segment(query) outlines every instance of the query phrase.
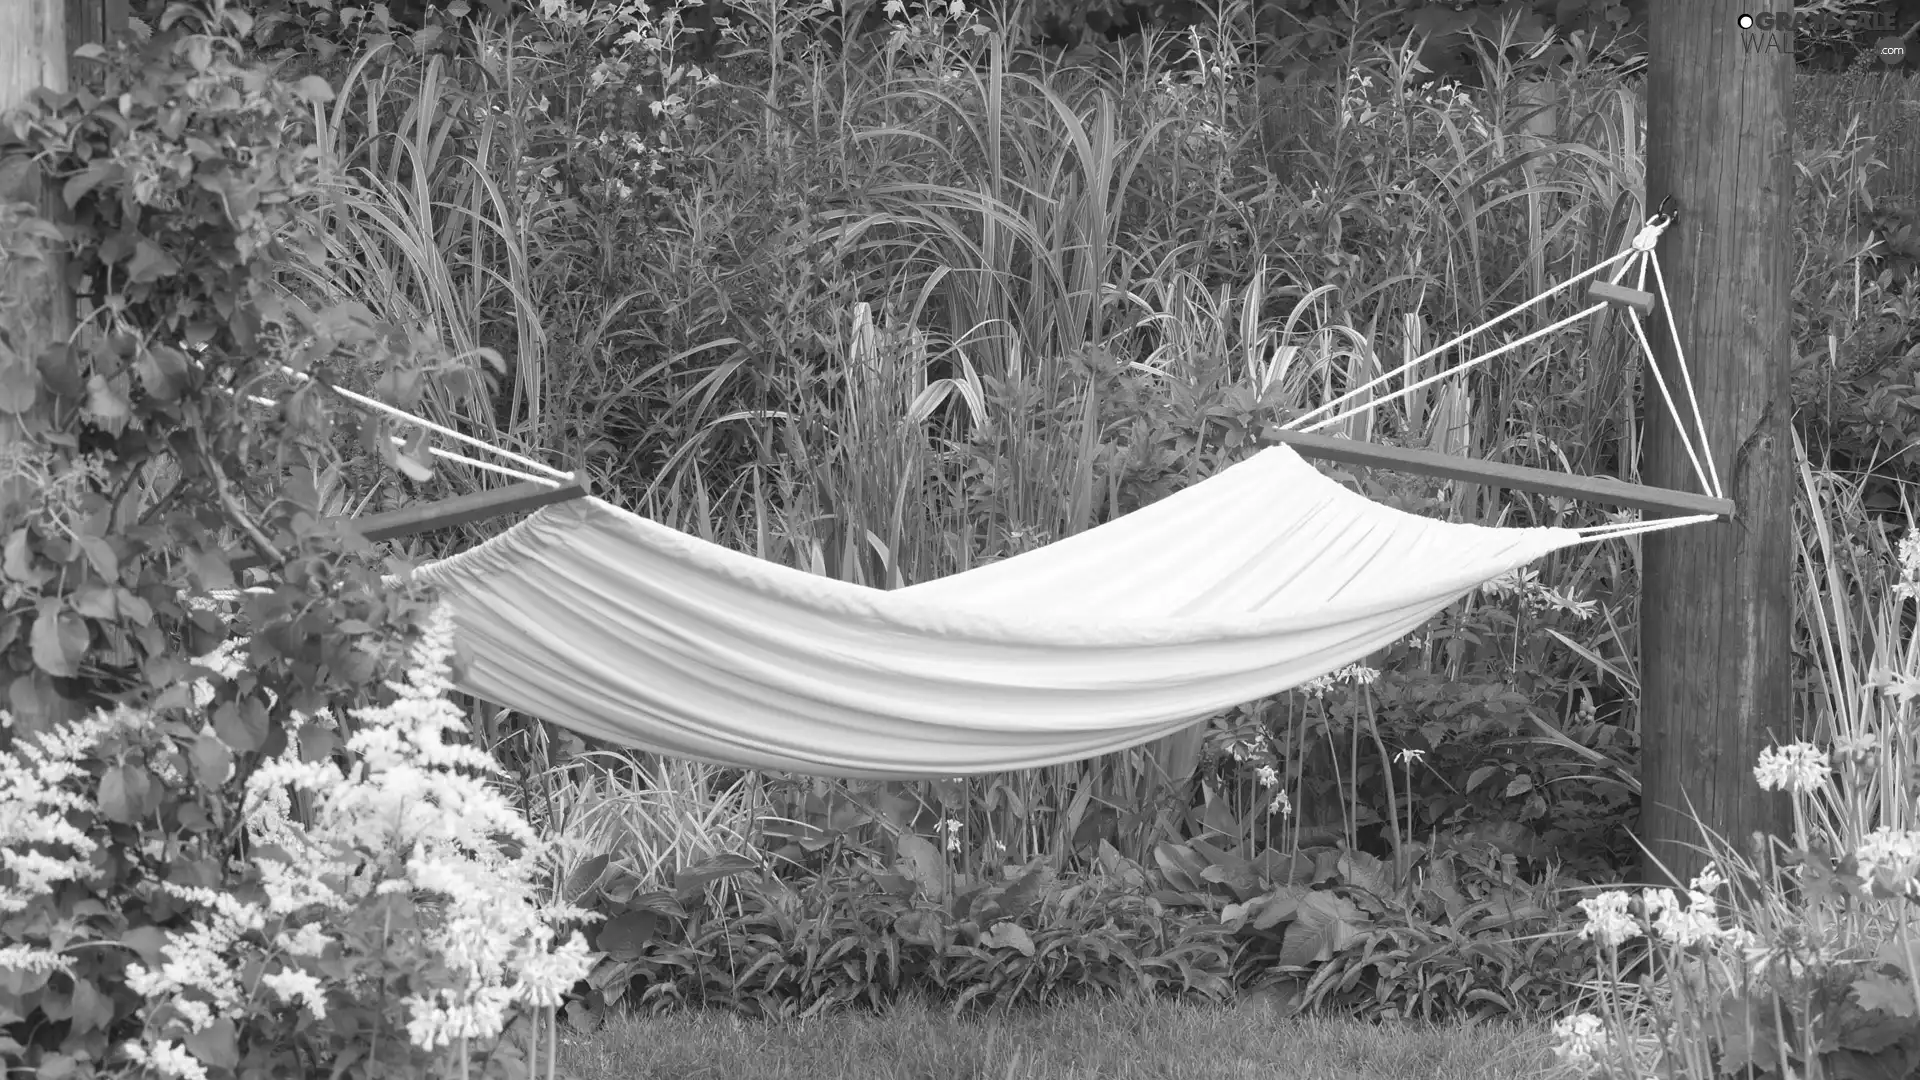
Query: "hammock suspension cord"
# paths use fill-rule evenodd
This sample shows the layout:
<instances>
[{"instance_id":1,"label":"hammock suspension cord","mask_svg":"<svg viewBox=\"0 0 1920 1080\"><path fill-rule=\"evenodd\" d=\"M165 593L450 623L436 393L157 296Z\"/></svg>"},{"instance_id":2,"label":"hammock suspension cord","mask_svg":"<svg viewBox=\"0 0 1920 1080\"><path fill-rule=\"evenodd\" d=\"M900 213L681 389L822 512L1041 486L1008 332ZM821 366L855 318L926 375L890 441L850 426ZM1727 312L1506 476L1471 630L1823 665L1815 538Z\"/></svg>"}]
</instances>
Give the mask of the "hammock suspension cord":
<instances>
[{"instance_id":1,"label":"hammock suspension cord","mask_svg":"<svg viewBox=\"0 0 1920 1080\"><path fill-rule=\"evenodd\" d=\"M558 487L576 482L578 474L568 473L422 417L414 415L343 387L329 384L326 389L365 409L492 453L542 475L533 475L505 466L480 460L431 446L426 449L435 456L524 481ZM302 382L313 382L312 377L282 364L283 374ZM276 408L278 403L270 399L254 396L253 403ZM404 446L406 441L396 436L390 436L395 446Z\"/></svg>"},{"instance_id":2,"label":"hammock suspension cord","mask_svg":"<svg viewBox=\"0 0 1920 1080\"><path fill-rule=\"evenodd\" d=\"M1426 386L1457 375L1610 307L1606 299L1529 333L1523 337L1391 391L1316 420L1323 413L1333 410L1379 386L1418 368L1422 364L1597 274L1612 268L1609 283L1618 287L1629 271L1635 272L1635 289L1643 292L1650 267L1664 312L1672 312L1671 300L1657 254L1658 240L1675 218L1671 212L1652 215L1623 251L1503 313L1281 425L1282 430L1316 432ZM1644 326L1644 313L1628 308L1628 324L1648 359L1648 366L1703 490L1717 499L1725 496L1710 453L1703 453L1708 440L1683 347L1671 318L1666 318L1675 358L1692 417L1691 427L1683 418L1658 364L1652 362L1653 351ZM1591 540L1629 536L1715 520L1715 515L1705 514L1662 519L1651 522L1618 522L1574 530Z\"/></svg>"}]
</instances>

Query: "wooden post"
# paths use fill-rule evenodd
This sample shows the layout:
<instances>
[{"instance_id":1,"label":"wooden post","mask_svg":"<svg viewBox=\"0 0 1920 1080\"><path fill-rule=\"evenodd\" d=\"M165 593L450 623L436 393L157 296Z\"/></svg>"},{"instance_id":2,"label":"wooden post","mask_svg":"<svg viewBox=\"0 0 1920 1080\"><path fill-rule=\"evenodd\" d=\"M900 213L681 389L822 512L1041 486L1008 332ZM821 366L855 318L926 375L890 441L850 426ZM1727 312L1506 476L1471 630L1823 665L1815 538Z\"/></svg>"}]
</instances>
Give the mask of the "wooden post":
<instances>
[{"instance_id":1,"label":"wooden post","mask_svg":"<svg viewBox=\"0 0 1920 1080\"><path fill-rule=\"evenodd\" d=\"M22 105L37 88L66 90L71 49L86 41L107 44L126 27L129 11L128 0L0 0L0 115ZM58 259L38 269L0 262L0 294L19 297L18 307L0 313L0 387L10 386L8 375L22 365L29 366L44 344L67 337L73 322L73 301L64 287ZM56 193L27 168L0 171L0 203L22 202L40 205L43 213L57 214L61 211ZM25 497L24 479L0 476L0 519ZM23 416L0 407L0 452L22 437Z\"/></svg>"},{"instance_id":2,"label":"wooden post","mask_svg":"<svg viewBox=\"0 0 1920 1080\"><path fill-rule=\"evenodd\" d=\"M62 285L58 261L37 268L9 260L0 262L0 293L18 301L7 310L0 310L0 387L19 387L45 343L65 338L72 322L72 301ZM67 88L66 0L0 0L0 115L25 103L32 92L42 87ZM55 196L30 168L0 169L0 203L31 203L52 210ZM30 420L9 408L0 408L0 455L17 443ZM24 477L0 475L0 521L27 496Z\"/></svg>"},{"instance_id":3,"label":"wooden post","mask_svg":"<svg viewBox=\"0 0 1920 1080\"><path fill-rule=\"evenodd\" d=\"M0 312L0 457L21 444L26 432L45 425L45 401L22 401L20 395L42 350L50 343L67 339L74 320L73 298L65 286L60 255L54 251L45 263L31 264L0 258L0 293L14 301ZM107 42L126 22L126 0L0 0L0 115L20 106L38 89L67 90L70 49L83 41ZM75 704L48 692L44 677L22 676L0 687L0 707L31 726L74 719ZM49 217L63 210L58 195L29 164L21 163L12 168L0 167L0 203L34 203ZM28 479L12 470L0 471L0 534L16 526L18 509L30 495Z\"/></svg>"},{"instance_id":4,"label":"wooden post","mask_svg":"<svg viewBox=\"0 0 1920 1080\"><path fill-rule=\"evenodd\" d=\"M0 114L18 107L41 86L55 90L67 89L67 59L81 42L108 42L127 25L127 0L0 0ZM8 263L0 268L0 291L22 301L0 321L0 386L6 386L8 374L19 365L30 365L44 344L64 337L73 325L73 300L61 282L59 259L37 270ZM46 213L59 213L58 196L29 169L0 170L0 202L30 202ZM0 408L0 448L11 447L22 431L20 415ZM19 480L0 479L0 507L15 505L25 496Z\"/></svg>"},{"instance_id":5,"label":"wooden post","mask_svg":"<svg viewBox=\"0 0 1920 1080\"><path fill-rule=\"evenodd\" d=\"M109 45L120 34L126 30L130 11L129 0L66 0L66 21L67 39L70 49L89 42Z\"/></svg>"},{"instance_id":6,"label":"wooden post","mask_svg":"<svg viewBox=\"0 0 1920 1080\"><path fill-rule=\"evenodd\" d=\"M1737 513L1732 520L1650 534L1642 542L1642 844L1682 885L1704 864L1702 824L1746 855L1755 831L1779 833L1785 807L1780 797L1760 793L1753 772L1759 750L1786 736L1790 695L1793 472L1790 423L1791 47L1788 34L1742 34L1739 5L1720 0L1690 0L1649 5L1648 207L1671 196L1680 214L1658 247L1671 298L1671 318L1693 377L1710 452ZM1694 472L1665 405L1649 378L1646 389L1645 484L1693 489ZM1660 369L1679 392L1671 337L1658 315L1649 329ZM1646 880L1664 882L1665 875L1650 861Z\"/></svg>"}]
</instances>

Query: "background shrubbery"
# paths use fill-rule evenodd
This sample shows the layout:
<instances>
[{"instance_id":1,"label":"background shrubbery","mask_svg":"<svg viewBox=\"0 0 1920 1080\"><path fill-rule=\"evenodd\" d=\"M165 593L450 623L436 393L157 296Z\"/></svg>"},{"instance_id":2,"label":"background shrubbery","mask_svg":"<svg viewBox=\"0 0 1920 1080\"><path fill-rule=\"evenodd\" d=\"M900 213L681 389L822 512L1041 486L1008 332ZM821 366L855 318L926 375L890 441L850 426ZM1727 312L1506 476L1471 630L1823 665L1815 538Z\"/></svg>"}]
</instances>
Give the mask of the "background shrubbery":
<instances>
[{"instance_id":1,"label":"background shrubbery","mask_svg":"<svg viewBox=\"0 0 1920 1080\"><path fill-rule=\"evenodd\" d=\"M1579 1001L1610 945L1579 935L1578 900L1633 873L1637 750L1634 543L1570 551L1481 590L1368 662L1128 754L1022 774L908 784L840 784L622 755L467 701L470 738L445 733L430 600L382 579L374 552L321 520L471 490L478 478L440 467L409 432L335 408L324 383L354 388L512 450L581 464L606 496L690 533L809 570L885 588L953 573L1101 524L1244 457L1262 428L1475 326L1615 252L1644 217L1634 13L1616 4L1557 5L1554 41L1531 6L1230 5L1169 34L1023 48L1059 11L907 8L839 17L775 3L733 8L728 25L637 5L455 4L405 11L263 1L140 9L136 34L7 122L7 164L48 178L64 215L9 209L0 246L15 269L60 251L79 329L0 395L32 432L3 462L38 494L0 511L6 750L21 764L6 813L0 1049L47 1077L130 1066L129 1042L167 1075L278 1075L330 1060L356 1071L523 1069L555 1007L584 1028L615 1008L706 1004L784 1016L926 992L957 1007L1041 1002L1088 986L1215 999L1277 985L1294 1005L1377 1017L1550 1016ZM1911 201L1876 196L1873 138L1807 129L1797 151L1796 407L1806 449L1798 715L1808 739L1860 734L1863 672L1907 670L1906 621L1892 594L1919 395ZM1576 471L1633 472L1639 383L1630 336L1609 316L1352 421L1351 435ZM1594 524L1591 507L1351 470L1339 475L1386 504L1490 524ZM300 776L285 815L339 872L293 903L258 807ZM512 919L464 923L453 885L510 866ZM395 810L394 792L415 791L448 816L504 799L485 837ZM472 527L408 541L403 557L443 555L485 535ZM1836 852L1898 818L1885 810L1823 840ZM380 726L411 732L413 756L381 757ZM64 745L44 740L102 714L115 723ZM275 567L236 582L228 560L243 550ZM178 965L217 954L229 981Z\"/></svg>"}]
</instances>

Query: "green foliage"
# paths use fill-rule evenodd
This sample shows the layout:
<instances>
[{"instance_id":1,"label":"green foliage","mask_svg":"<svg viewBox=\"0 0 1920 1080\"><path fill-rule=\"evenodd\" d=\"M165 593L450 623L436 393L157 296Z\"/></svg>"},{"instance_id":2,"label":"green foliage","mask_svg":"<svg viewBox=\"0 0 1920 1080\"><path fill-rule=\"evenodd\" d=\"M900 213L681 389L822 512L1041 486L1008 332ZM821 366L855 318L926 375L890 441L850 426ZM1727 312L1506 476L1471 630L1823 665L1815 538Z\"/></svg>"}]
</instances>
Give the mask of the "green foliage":
<instances>
[{"instance_id":1,"label":"green foliage","mask_svg":"<svg viewBox=\"0 0 1920 1080\"><path fill-rule=\"evenodd\" d=\"M1597 717L1593 702L1599 683L1580 670L1565 642L1587 636L1599 603L1563 596L1528 577L1497 584L1480 599L1437 616L1427 632L1386 651L1378 674L1323 680L1270 701L1242 707L1208 733L1208 770L1229 820L1245 822L1224 832L1286 844L1292 839L1332 837L1385 858L1415 839L1438 835L1491 845L1536 872L1555 866L1600 879L1633 862L1634 750L1630 732ZM1283 791L1296 821L1258 812L1277 789Z\"/></svg>"},{"instance_id":2,"label":"green foliage","mask_svg":"<svg viewBox=\"0 0 1920 1080\"><path fill-rule=\"evenodd\" d=\"M1228 1000L1236 948L1217 921L1182 918L1144 890L1148 878L1140 868L1104 847L1099 871L1069 887L1043 862L1002 868L978 879L943 873L933 845L910 834L900 838L891 870L876 858L810 876L798 887L770 873L746 881L738 915L721 915L699 902L704 875L749 869L752 861L735 859L709 865L675 890L632 895L630 883L614 878L594 887L606 909L618 912L601 927L596 944L608 957L588 980L595 992L568 1011L576 1022L591 1024L595 1011L629 1001L648 1007L715 1005L758 1016L803 1016L846 1005L877 1009L908 987L960 1009L1041 1003L1091 987Z\"/></svg>"},{"instance_id":3,"label":"green foliage","mask_svg":"<svg viewBox=\"0 0 1920 1080\"><path fill-rule=\"evenodd\" d=\"M1154 852L1162 887L1152 895L1164 903L1213 913L1247 945L1237 963L1238 980L1252 986L1285 985L1295 1008L1400 1019L1501 1015L1538 1016L1564 1006L1570 977L1591 963L1590 951L1566 935L1554 883L1523 879L1513 858L1485 844L1452 839L1437 848L1411 843L1391 862L1337 845L1281 850L1244 844L1223 848L1195 838L1180 844L1162 843Z\"/></svg>"},{"instance_id":4,"label":"green foliage","mask_svg":"<svg viewBox=\"0 0 1920 1080\"><path fill-rule=\"evenodd\" d=\"M1910 932L1904 926L1871 950L1865 942L1851 942L1841 948L1787 934L1768 944L1768 961L1757 977L1733 988L1718 1001L1723 1039L1713 1048L1719 1073L1771 1079L1818 1070L1821 1075L1851 1080L1910 1075L1920 1064L1920 1011L1916 1010L1915 956ZM1804 889L1800 899L1812 909L1830 912L1878 906L1890 899L1903 906L1913 901L1896 874L1877 874L1852 852L1837 858L1818 844L1787 854L1782 863Z\"/></svg>"},{"instance_id":5,"label":"green foliage","mask_svg":"<svg viewBox=\"0 0 1920 1080\"><path fill-rule=\"evenodd\" d=\"M1456 841L1434 852L1413 844L1401 869L1361 852L1325 845L1286 855L1272 847L1197 839L1158 845L1148 866L1126 859L1103 840L1093 840L1085 873L1062 872L1052 858L961 870L957 836L944 844L908 830L880 848L813 829L787 832L783 852L727 854L689 865L673 876L670 887L648 889L631 870L602 856L575 870L567 894L606 916L594 943L605 956L588 981L593 991L567 1010L572 1023L592 1027L604 1010L627 1004L644 1007L717 1006L768 1016L812 1015L843 1007L877 1008L907 989L949 1002L954 1009L1051 1001L1078 987L1224 1000L1240 989L1290 986L1295 1007L1388 1017L1541 1016L1565 1006L1571 978L1592 964L1591 950L1565 933L1554 882L1528 882L1514 859L1487 845ZM832 846L837 856L812 865L780 867L787 853ZM723 911L706 886L731 876L739 904Z\"/></svg>"},{"instance_id":6,"label":"green foliage","mask_svg":"<svg viewBox=\"0 0 1920 1080\"><path fill-rule=\"evenodd\" d=\"M1320 69L1327 57L1350 45L1398 44L1411 36L1420 44L1422 61L1445 77L1471 68L1474 36L1496 36L1503 22L1511 22L1529 42L1551 31L1563 40L1575 34L1612 43L1634 44L1644 29L1629 4L1614 0L1507 0L1503 2L1464 4L1448 0L1275 0L1255 6L1250 13L1263 47L1263 61L1269 73L1286 78ZM1217 6L1186 0L1035 0L1020 6L1007 25L1064 46L1095 45L1151 27L1183 33L1190 27L1206 27L1218 18Z\"/></svg>"},{"instance_id":7,"label":"green foliage","mask_svg":"<svg viewBox=\"0 0 1920 1080\"><path fill-rule=\"evenodd\" d=\"M188 611L178 592L232 587L233 538L293 575L287 586L250 601L261 620L259 674L278 683L297 670L327 689L293 696L236 723L254 750L295 711L318 712L343 685L365 682L375 669L353 640L322 640L326 616L306 610L307 591L376 606L354 614L384 625L392 617L371 573L317 557L328 537L276 475L330 432L316 386L292 390L278 413L261 410L244 397L276 386L282 364L299 371L390 356L395 342L348 308L310 311L275 287L273 264L312 253L316 240L310 206L322 193L314 148L296 137L312 98L329 94L323 82L288 85L238 63L229 39L178 33L116 59L96 88L48 94L12 119L9 167L36 170L53 183L68 212L59 230L66 277L79 294L78 330L42 352L8 402L29 435L12 464L36 482L41 496L8 508L10 591L5 624L13 706L24 718L58 718L82 707L165 692L157 707L187 705L185 666L173 656L176 635L189 635L197 653L209 652L225 635L213 611ZM7 250L24 259L48 230L14 207Z\"/></svg>"},{"instance_id":8,"label":"green foliage","mask_svg":"<svg viewBox=\"0 0 1920 1080\"><path fill-rule=\"evenodd\" d=\"M4 122L4 169L48 182L64 213L49 223L31 206L4 207L0 237L11 284L54 264L77 295L76 331L46 346L24 337L31 294L8 294L1 403L23 433L4 447L3 477L28 497L1 501L0 760L16 768L3 798L24 802L3 820L11 868L0 879L0 1052L45 1078L122 1072L131 1062L174 1075L423 1075L447 1067L448 1051L417 1044L395 1003L410 995L431 1002L467 981L421 934L441 917L419 890L369 896L335 909L274 908L279 923L251 924L250 906L272 897L290 857L256 835L249 783L283 754L339 781L355 722L403 696L401 647L422 631L428 598L385 583L364 540L319 521L315 476L351 438L413 476L427 473L380 423L335 422L326 403L328 381L376 384L391 404L409 406L438 362L407 329L378 323L359 305L308 306L279 275L324 257L319 224L329 188L310 121L333 92L319 77L285 79L250 57L261 23L242 9L171 4L145 39L83 57L92 67L67 94L44 93ZM224 603L208 595L237 584L230 560L243 551L266 562L274 578ZM523 1061L460 1042L472 1071L526 1073ZM298 916L319 918L326 947L281 936ZM235 948L243 957L235 974L193 966ZM387 859L373 842L350 859Z\"/></svg>"},{"instance_id":9,"label":"green foliage","mask_svg":"<svg viewBox=\"0 0 1920 1080\"><path fill-rule=\"evenodd\" d=\"M1912 481L1920 464L1920 337L1920 279L1913 271L1920 254L1920 231L1912 204L1899 198L1875 198L1873 192L1884 165L1876 156L1874 143L1853 122L1831 144L1814 136L1799 154L1793 231L1802 266L1794 281L1793 317L1795 348L1793 386L1796 421L1818 466L1860 471L1870 477L1869 505L1882 514L1899 508L1898 485ZM1819 101L1798 102L1801 113L1818 116Z\"/></svg>"},{"instance_id":10,"label":"green foliage","mask_svg":"<svg viewBox=\"0 0 1920 1080\"><path fill-rule=\"evenodd\" d=\"M177 0L129 0L128 9L136 37L144 40L152 35L156 27L168 28L186 12L210 10L218 13L232 39L254 55L281 64L294 66L296 76L317 68L322 70L382 43L404 43L414 48L447 50L459 45L459 34L451 32L473 6L504 7L502 0L482 0L416 5L405 3L338 4L330 0L223 0L219 3L181 3ZM409 20L396 18L395 9L413 7L420 18Z\"/></svg>"}]
</instances>

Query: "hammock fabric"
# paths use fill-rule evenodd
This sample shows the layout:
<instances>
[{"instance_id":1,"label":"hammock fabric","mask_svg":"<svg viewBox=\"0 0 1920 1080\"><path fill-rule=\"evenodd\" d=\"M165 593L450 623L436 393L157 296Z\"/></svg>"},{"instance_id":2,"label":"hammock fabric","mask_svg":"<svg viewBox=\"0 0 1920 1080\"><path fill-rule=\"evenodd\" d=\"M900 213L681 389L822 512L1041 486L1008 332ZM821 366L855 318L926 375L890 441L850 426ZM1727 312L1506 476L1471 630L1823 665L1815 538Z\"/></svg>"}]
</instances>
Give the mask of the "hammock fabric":
<instances>
[{"instance_id":1,"label":"hammock fabric","mask_svg":"<svg viewBox=\"0 0 1920 1080\"><path fill-rule=\"evenodd\" d=\"M1234 705L1269 696L1350 664L1408 633L1475 586L1583 539L1571 529L1495 529L1427 519L1376 504L1323 476L1286 446L1276 446L1123 518L1045 547L943 579L890 592L834 580L723 548L588 497L544 508L486 544L415 571L416 579L439 587L455 616L468 693L600 739L678 757L765 770L865 779L951 777L1064 763L1144 744Z\"/></svg>"}]
</instances>

